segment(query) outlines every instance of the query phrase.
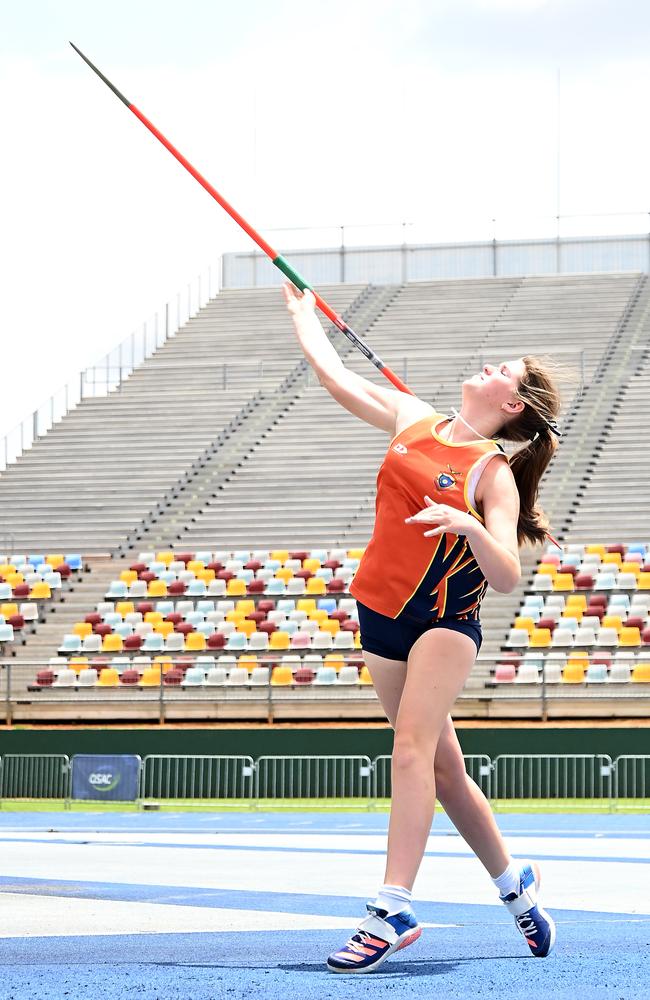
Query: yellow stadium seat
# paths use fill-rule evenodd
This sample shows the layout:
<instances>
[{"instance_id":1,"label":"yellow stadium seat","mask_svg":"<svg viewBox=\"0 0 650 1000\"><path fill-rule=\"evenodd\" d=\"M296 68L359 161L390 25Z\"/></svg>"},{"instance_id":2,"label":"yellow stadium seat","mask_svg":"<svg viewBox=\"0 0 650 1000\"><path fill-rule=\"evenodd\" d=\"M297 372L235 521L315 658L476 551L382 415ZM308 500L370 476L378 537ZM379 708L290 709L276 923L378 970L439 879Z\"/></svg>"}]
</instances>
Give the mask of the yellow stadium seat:
<instances>
[{"instance_id":1,"label":"yellow stadium seat","mask_svg":"<svg viewBox=\"0 0 650 1000\"><path fill-rule=\"evenodd\" d=\"M565 683L584 683L585 673L583 664L579 661L569 660L563 670L562 675L562 681Z\"/></svg>"},{"instance_id":2,"label":"yellow stadium seat","mask_svg":"<svg viewBox=\"0 0 650 1000\"><path fill-rule=\"evenodd\" d=\"M631 573L638 577L641 571L640 563L636 562L623 562L620 567L620 571L623 572Z\"/></svg>"},{"instance_id":3,"label":"yellow stadium seat","mask_svg":"<svg viewBox=\"0 0 650 1000\"><path fill-rule=\"evenodd\" d=\"M227 596L234 597L242 596L246 594L246 581L237 578L228 579L226 590Z\"/></svg>"},{"instance_id":4,"label":"yellow stadium seat","mask_svg":"<svg viewBox=\"0 0 650 1000\"><path fill-rule=\"evenodd\" d=\"M303 568L310 571L310 572L314 573L321 568L321 560L313 558L308 558L303 561Z\"/></svg>"},{"instance_id":5,"label":"yellow stadium seat","mask_svg":"<svg viewBox=\"0 0 650 1000\"><path fill-rule=\"evenodd\" d=\"M147 592L147 596L151 597L160 598L167 596L167 584L162 580L156 579L149 582Z\"/></svg>"},{"instance_id":6,"label":"yellow stadium seat","mask_svg":"<svg viewBox=\"0 0 650 1000\"><path fill-rule=\"evenodd\" d=\"M552 563L540 563L537 567L537 573L541 575L549 575L555 577L557 573L557 568L556 564Z\"/></svg>"},{"instance_id":7,"label":"yellow stadium seat","mask_svg":"<svg viewBox=\"0 0 650 1000\"><path fill-rule=\"evenodd\" d=\"M244 633L250 638L251 634L257 630L257 626L255 621L250 619L240 619L236 627L237 631Z\"/></svg>"},{"instance_id":8,"label":"yellow stadium seat","mask_svg":"<svg viewBox=\"0 0 650 1000\"><path fill-rule=\"evenodd\" d=\"M588 554L599 554L602 558L606 553L606 547L602 544L593 543L585 545L585 552Z\"/></svg>"},{"instance_id":9,"label":"yellow stadium seat","mask_svg":"<svg viewBox=\"0 0 650 1000\"><path fill-rule=\"evenodd\" d=\"M89 661L87 657L74 656L68 659L67 664L69 668L74 670L78 674L81 669L89 668Z\"/></svg>"},{"instance_id":10,"label":"yellow stadium seat","mask_svg":"<svg viewBox=\"0 0 650 1000\"><path fill-rule=\"evenodd\" d=\"M171 633L174 631L174 623L166 620L161 620L154 623L154 633L160 634L166 638Z\"/></svg>"},{"instance_id":11,"label":"yellow stadium seat","mask_svg":"<svg viewBox=\"0 0 650 1000\"><path fill-rule=\"evenodd\" d=\"M622 562L622 558L620 552L605 552L602 556L602 564L615 564L618 566L620 566Z\"/></svg>"},{"instance_id":12,"label":"yellow stadium seat","mask_svg":"<svg viewBox=\"0 0 650 1000\"><path fill-rule=\"evenodd\" d=\"M242 614L245 617L255 611L255 601L247 598L238 600L235 605L235 611Z\"/></svg>"},{"instance_id":13,"label":"yellow stadium seat","mask_svg":"<svg viewBox=\"0 0 650 1000\"><path fill-rule=\"evenodd\" d=\"M324 621L328 620L328 612L324 609L315 609L310 612L308 616L310 620L317 621L321 625Z\"/></svg>"},{"instance_id":14,"label":"yellow stadium seat","mask_svg":"<svg viewBox=\"0 0 650 1000\"><path fill-rule=\"evenodd\" d=\"M245 614L241 611L236 608L231 610L226 613L226 621L232 622L237 625L245 619Z\"/></svg>"},{"instance_id":15,"label":"yellow stadium seat","mask_svg":"<svg viewBox=\"0 0 650 1000\"><path fill-rule=\"evenodd\" d=\"M121 652L123 648L123 640L121 635L115 634L109 634L104 636L103 635L102 646L102 652Z\"/></svg>"},{"instance_id":16,"label":"yellow stadium seat","mask_svg":"<svg viewBox=\"0 0 650 1000\"><path fill-rule=\"evenodd\" d=\"M278 630L270 634L269 649L274 650L285 650L290 648L290 634L282 630Z\"/></svg>"},{"instance_id":17,"label":"yellow stadium seat","mask_svg":"<svg viewBox=\"0 0 650 1000\"><path fill-rule=\"evenodd\" d=\"M601 627L615 628L619 637L623 626L622 617L617 615L605 615L601 621Z\"/></svg>"},{"instance_id":18,"label":"yellow stadium seat","mask_svg":"<svg viewBox=\"0 0 650 1000\"><path fill-rule=\"evenodd\" d=\"M249 672L255 667L259 665L258 658L255 654L243 654L238 657L237 661L237 665L245 667Z\"/></svg>"},{"instance_id":19,"label":"yellow stadium seat","mask_svg":"<svg viewBox=\"0 0 650 1000\"><path fill-rule=\"evenodd\" d=\"M185 637L184 650L191 652L205 651L207 644L206 636L200 632L190 632Z\"/></svg>"},{"instance_id":20,"label":"yellow stadium seat","mask_svg":"<svg viewBox=\"0 0 650 1000\"><path fill-rule=\"evenodd\" d=\"M559 624L563 618L574 618L579 622L583 619L584 612L583 608L578 606L569 606L567 605L562 613Z\"/></svg>"},{"instance_id":21,"label":"yellow stadium seat","mask_svg":"<svg viewBox=\"0 0 650 1000\"><path fill-rule=\"evenodd\" d=\"M573 609L577 608L584 611L587 606L587 600L585 595L572 593L567 596L565 606L565 611L568 611L569 608Z\"/></svg>"},{"instance_id":22,"label":"yellow stadium seat","mask_svg":"<svg viewBox=\"0 0 650 1000\"><path fill-rule=\"evenodd\" d=\"M73 625L73 634L80 636L82 638L92 634L93 628L92 624L87 622L78 622Z\"/></svg>"},{"instance_id":23,"label":"yellow stadium seat","mask_svg":"<svg viewBox=\"0 0 650 1000\"><path fill-rule=\"evenodd\" d=\"M327 667L332 667L336 670L337 674L344 665L344 658L342 654L336 653L325 654L323 665Z\"/></svg>"},{"instance_id":24,"label":"yellow stadium seat","mask_svg":"<svg viewBox=\"0 0 650 1000\"><path fill-rule=\"evenodd\" d=\"M191 560L187 562L186 567L187 571L191 572L195 574L195 576L201 571L205 570L205 563L200 560Z\"/></svg>"},{"instance_id":25,"label":"yellow stadium seat","mask_svg":"<svg viewBox=\"0 0 650 1000\"><path fill-rule=\"evenodd\" d=\"M650 572L641 571L638 578L637 585L639 590L650 590Z\"/></svg>"},{"instance_id":26,"label":"yellow stadium seat","mask_svg":"<svg viewBox=\"0 0 650 1000\"><path fill-rule=\"evenodd\" d=\"M98 686L110 687L119 686L119 673L116 668L106 667L100 671L98 678Z\"/></svg>"},{"instance_id":27,"label":"yellow stadium seat","mask_svg":"<svg viewBox=\"0 0 650 1000\"><path fill-rule=\"evenodd\" d=\"M347 554L348 558L353 559L361 559L364 553L365 549L363 548L357 548L355 549L350 549Z\"/></svg>"},{"instance_id":28,"label":"yellow stadium seat","mask_svg":"<svg viewBox=\"0 0 650 1000\"><path fill-rule=\"evenodd\" d=\"M328 619L320 622L320 632L329 632L333 637L340 629L340 622L335 619Z\"/></svg>"},{"instance_id":29,"label":"yellow stadium seat","mask_svg":"<svg viewBox=\"0 0 650 1000\"><path fill-rule=\"evenodd\" d=\"M650 683L650 662L638 662L635 666L632 672L631 679L633 682Z\"/></svg>"},{"instance_id":30,"label":"yellow stadium seat","mask_svg":"<svg viewBox=\"0 0 650 1000\"><path fill-rule=\"evenodd\" d=\"M289 557L289 553L288 550L275 550L270 553L270 559L280 561L283 565Z\"/></svg>"},{"instance_id":31,"label":"yellow stadium seat","mask_svg":"<svg viewBox=\"0 0 650 1000\"><path fill-rule=\"evenodd\" d=\"M157 611L149 611L145 612L144 619L145 622L150 623L154 625L158 622L163 622L163 616L161 612Z\"/></svg>"},{"instance_id":32,"label":"yellow stadium seat","mask_svg":"<svg viewBox=\"0 0 650 1000\"><path fill-rule=\"evenodd\" d=\"M368 685L372 686L373 684L372 678L369 671L367 666L364 665L361 670L359 678L359 683L362 685Z\"/></svg>"},{"instance_id":33,"label":"yellow stadium seat","mask_svg":"<svg viewBox=\"0 0 650 1000\"><path fill-rule=\"evenodd\" d=\"M327 593L326 583L324 579L320 577L310 577L306 583L306 593L311 594L323 595Z\"/></svg>"},{"instance_id":34,"label":"yellow stadium seat","mask_svg":"<svg viewBox=\"0 0 650 1000\"><path fill-rule=\"evenodd\" d=\"M0 605L0 615L4 615L5 619L11 616L18 614L18 603L7 602Z\"/></svg>"},{"instance_id":35,"label":"yellow stadium seat","mask_svg":"<svg viewBox=\"0 0 650 1000\"><path fill-rule=\"evenodd\" d=\"M305 612L309 615L316 610L316 600L312 598L299 598L296 605L296 610Z\"/></svg>"},{"instance_id":36,"label":"yellow stadium seat","mask_svg":"<svg viewBox=\"0 0 650 1000\"><path fill-rule=\"evenodd\" d=\"M286 584L289 580L293 578L294 574L293 570L289 568L285 567L281 567L275 571L275 578L282 580Z\"/></svg>"},{"instance_id":37,"label":"yellow stadium seat","mask_svg":"<svg viewBox=\"0 0 650 1000\"><path fill-rule=\"evenodd\" d=\"M354 648L357 649L361 650L362 648L360 636L361 634L359 629L355 634L354 639Z\"/></svg>"},{"instance_id":38,"label":"yellow stadium seat","mask_svg":"<svg viewBox=\"0 0 650 1000\"><path fill-rule=\"evenodd\" d=\"M30 593L30 598L35 599L49 599L51 596L51 590L49 584L42 582L35 582Z\"/></svg>"},{"instance_id":39,"label":"yellow stadium seat","mask_svg":"<svg viewBox=\"0 0 650 1000\"><path fill-rule=\"evenodd\" d=\"M276 666L273 670L270 683L274 686L285 686L293 684L293 676L291 667L287 666Z\"/></svg>"},{"instance_id":40,"label":"yellow stadium seat","mask_svg":"<svg viewBox=\"0 0 650 1000\"><path fill-rule=\"evenodd\" d=\"M120 572L119 580L120 580L128 584L135 582L138 578L138 573L133 570L125 569Z\"/></svg>"},{"instance_id":41,"label":"yellow stadium seat","mask_svg":"<svg viewBox=\"0 0 650 1000\"><path fill-rule=\"evenodd\" d=\"M158 665L157 669L159 670L162 669L164 675L173 667L173 661L171 657L167 655L159 655L155 657L153 662Z\"/></svg>"},{"instance_id":42,"label":"yellow stadium seat","mask_svg":"<svg viewBox=\"0 0 650 1000\"><path fill-rule=\"evenodd\" d=\"M582 669L586 671L589 665L589 656L586 650L571 650L568 655L567 663L573 663L579 665Z\"/></svg>"},{"instance_id":43,"label":"yellow stadium seat","mask_svg":"<svg viewBox=\"0 0 650 1000\"><path fill-rule=\"evenodd\" d=\"M64 563L65 559L63 554L53 553L55 554L47 554L45 561L46 563L54 568Z\"/></svg>"},{"instance_id":44,"label":"yellow stadium seat","mask_svg":"<svg viewBox=\"0 0 650 1000\"><path fill-rule=\"evenodd\" d=\"M24 583L24 575L19 572L8 573L5 578L5 582L9 584L13 588L20 585Z\"/></svg>"},{"instance_id":45,"label":"yellow stadium seat","mask_svg":"<svg viewBox=\"0 0 650 1000\"><path fill-rule=\"evenodd\" d=\"M204 568L196 573L195 575L198 580L201 580L208 584L213 580L216 579L216 572L214 569L210 569Z\"/></svg>"},{"instance_id":46,"label":"yellow stadium seat","mask_svg":"<svg viewBox=\"0 0 650 1000\"><path fill-rule=\"evenodd\" d=\"M641 640L640 631L638 627L623 626L619 634L619 646L624 647L637 647L641 645Z\"/></svg>"},{"instance_id":47,"label":"yellow stadium seat","mask_svg":"<svg viewBox=\"0 0 650 1000\"><path fill-rule=\"evenodd\" d=\"M153 665L144 669L140 682L141 685L146 686L155 686L159 687L161 682L161 670L160 665Z\"/></svg>"},{"instance_id":48,"label":"yellow stadium seat","mask_svg":"<svg viewBox=\"0 0 650 1000\"><path fill-rule=\"evenodd\" d=\"M156 554L155 561L157 562L161 562L168 566L174 561L174 553L171 551L161 551Z\"/></svg>"},{"instance_id":49,"label":"yellow stadium seat","mask_svg":"<svg viewBox=\"0 0 650 1000\"><path fill-rule=\"evenodd\" d=\"M120 601L115 604L115 611L123 617L121 618L125 618L127 614L132 614L135 610L134 602L130 601Z\"/></svg>"},{"instance_id":50,"label":"yellow stadium seat","mask_svg":"<svg viewBox=\"0 0 650 1000\"><path fill-rule=\"evenodd\" d=\"M8 563L0 564L0 576L4 577L8 574L16 571L16 566L12 564Z\"/></svg>"},{"instance_id":51,"label":"yellow stadium seat","mask_svg":"<svg viewBox=\"0 0 650 1000\"><path fill-rule=\"evenodd\" d=\"M534 619L525 617L516 617L513 628L526 629L530 637L535 627Z\"/></svg>"},{"instance_id":52,"label":"yellow stadium seat","mask_svg":"<svg viewBox=\"0 0 650 1000\"><path fill-rule=\"evenodd\" d=\"M551 630L548 628L534 628L529 638L529 648L546 648L550 646L552 637Z\"/></svg>"},{"instance_id":53,"label":"yellow stadium seat","mask_svg":"<svg viewBox=\"0 0 650 1000\"><path fill-rule=\"evenodd\" d=\"M574 587L574 581L571 573L557 573L553 579L553 590L562 592L573 591Z\"/></svg>"}]
</instances>

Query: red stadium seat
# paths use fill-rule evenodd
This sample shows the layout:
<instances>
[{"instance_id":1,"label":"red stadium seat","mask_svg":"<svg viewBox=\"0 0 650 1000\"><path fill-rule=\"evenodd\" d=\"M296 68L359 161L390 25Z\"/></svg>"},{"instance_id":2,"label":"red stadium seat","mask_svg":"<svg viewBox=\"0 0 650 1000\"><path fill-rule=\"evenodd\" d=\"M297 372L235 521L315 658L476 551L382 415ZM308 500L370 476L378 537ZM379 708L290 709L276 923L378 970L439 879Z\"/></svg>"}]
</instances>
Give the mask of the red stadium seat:
<instances>
[{"instance_id":1,"label":"red stadium seat","mask_svg":"<svg viewBox=\"0 0 650 1000\"><path fill-rule=\"evenodd\" d=\"M274 600L268 599L262 599L257 604L257 610L265 613L266 615L270 611L275 610L276 605Z\"/></svg>"},{"instance_id":2,"label":"red stadium seat","mask_svg":"<svg viewBox=\"0 0 650 1000\"><path fill-rule=\"evenodd\" d=\"M125 651L132 651L139 650L143 642L143 637L137 634L125 636L123 647Z\"/></svg>"},{"instance_id":3,"label":"red stadium seat","mask_svg":"<svg viewBox=\"0 0 650 1000\"><path fill-rule=\"evenodd\" d=\"M273 622L267 621L263 621L258 624L258 631L266 632L270 635L274 632L278 630L278 626Z\"/></svg>"},{"instance_id":4,"label":"red stadium seat","mask_svg":"<svg viewBox=\"0 0 650 1000\"><path fill-rule=\"evenodd\" d=\"M94 626L100 624L102 621L101 615L96 612L91 612L84 617L84 621Z\"/></svg>"},{"instance_id":5,"label":"red stadium seat","mask_svg":"<svg viewBox=\"0 0 650 1000\"><path fill-rule=\"evenodd\" d=\"M37 673L36 682L37 685L43 687L48 687L52 685L54 681L55 676L53 670L44 670Z\"/></svg>"},{"instance_id":6,"label":"red stadium seat","mask_svg":"<svg viewBox=\"0 0 650 1000\"><path fill-rule=\"evenodd\" d=\"M315 672L309 667L299 667L293 676L293 683L305 685L312 684L315 677Z\"/></svg>"},{"instance_id":7,"label":"red stadium seat","mask_svg":"<svg viewBox=\"0 0 650 1000\"><path fill-rule=\"evenodd\" d=\"M177 612L171 612L166 616L165 620L172 623L175 627L179 623L183 621L183 615Z\"/></svg>"},{"instance_id":8,"label":"red stadium seat","mask_svg":"<svg viewBox=\"0 0 650 1000\"><path fill-rule=\"evenodd\" d=\"M263 593L266 588L266 581L259 579L253 579L247 586L247 593L250 594Z\"/></svg>"},{"instance_id":9,"label":"red stadium seat","mask_svg":"<svg viewBox=\"0 0 650 1000\"><path fill-rule=\"evenodd\" d=\"M131 668L127 668L122 673L120 679L120 683L124 685L137 685L139 681L139 673L137 669Z\"/></svg>"},{"instance_id":10,"label":"red stadium seat","mask_svg":"<svg viewBox=\"0 0 650 1000\"><path fill-rule=\"evenodd\" d=\"M174 627L174 631L186 635L195 631L194 627L191 623L183 621L179 621Z\"/></svg>"},{"instance_id":11,"label":"red stadium seat","mask_svg":"<svg viewBox=\"0 0 650 1000\"><path fill-rule=\"evenodd\" d=\"M136 606L136 611L140 612L144 616L145 614L154 610L154 605L152 601L140 601Z\"/></svg>"},{"instance_id":12,"label":"red stadium seat","mask_svg":"<svg viewBox=\"0 0 650 1000\"><path fill-rule=\"evenodd\" d=\"M574 585L576 590L591 590L594 585L594 578L591 574L585 573L576 573L574 577Z\"/></svg>"},{"instance_id":13,"label":"red stadium seat","mask_svg":"<svg viewBox=\"0 0 650 1000\"><path fill-rule=\"evenodd\" d=\"M244 569L256 571L263 568L263 563L258 560L250 560L244 564Z\"/></svg>"},{"instance_id":14,"label":"red stadium seat","mask_svg":"<svg viewBox=\"0 0 650 1000\"><path fill-rule=\"evenodd\" d=\"M337 578L333 578L327 585L327 589L328 593L337 593L346 592L347 586L344 580Z\"/></svg>"},{"instance_id":15,"label":"red stadium seat","mask_svg":"<svg viewBox=\"0 0 650 1000\"><path fill-rule=\"evenodd\" d=\"M17 599L28 598L30 593L30 586L25 583L16 585L13 589L13 597Z\"/></svg>"},{"instance_id":16,"label":"red stadium seat","mask_svg":"<svg viewBox=\"0 0 650 1000\"><path fill-rule=\"evenodd\" d=\"M112 630L111 626L105 623L100 621L99 623L93 626L93 632L98 635L105 636L111 634Z\"/></svg>"},{"instance_id":17,"label":"red stadium seat","mask_svg":"<svg viewBox=\"0 0 650 1000\"><path fill-rule=\"evenodd\" d=\"M169 584L168 588L168 594L171 596L180 596L184 594L186 589L186 586L184 582L179 580L175 580Z\"/></svg>"},{"instance_id":18,"label":"red stadium seat","mask_svg":"<svg viewBox=\"0 0 650 1000\"><path fill-rule=\"evenodd\" d=\"M216 632L207 638L207 648L211 650L224 648L226 642L226 636L222 633Z\"/></svg>"},{"instance_id":19,"label":"red stadium seat","mask_svg":"<svg viewBox=\"0 0 650 1000\"><path fill-rule=\"evenodd\" d=\"M148 583L151 582L157 578L155 573L150 571L146 570L139 574L139 579Z\"/></svg>"},{"instance_id":20,"label":"red stadium seat","mask_svg":"<svg viewBox=\"0 0 650 1000\"><path fill-rule=\"evenodd\" d=\"M299 559L301 562L308 558L309 558L309 552L305 550L299 550L297 551L293 551L289 552L289 557L292 559Z\"/></svg>"}]
</instances>

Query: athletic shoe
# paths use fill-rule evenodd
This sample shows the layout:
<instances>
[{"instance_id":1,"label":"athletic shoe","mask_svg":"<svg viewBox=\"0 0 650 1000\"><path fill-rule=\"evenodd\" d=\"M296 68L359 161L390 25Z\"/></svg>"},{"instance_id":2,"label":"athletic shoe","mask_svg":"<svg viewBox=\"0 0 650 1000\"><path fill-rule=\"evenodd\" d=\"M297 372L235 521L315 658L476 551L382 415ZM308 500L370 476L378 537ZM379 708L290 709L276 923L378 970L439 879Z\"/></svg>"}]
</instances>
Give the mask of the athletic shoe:
<instances>
[{"instance_id":1,"label":"athletic shoe","mask_svg":"<svg viewBox=\"0 0 650 1000\"><path fill-rule=\"evenodd\" d=\"M396 951L414 942L421 934L422 929L418 924L415 916L409 909L389 916L387 911L376 907L369 902L365 905L370 915L358 925L355 933L341 949L331 954L327 961L327 967L334 972L366 973L374 970Z\"/></svg>"},{"instance_id":2,"label":"athletic shoe","mask_svg":"<svg viewBox=\"0 0 650 1000\"><path fill-rule=\"evenodd\" d=\"M537 905L537 891L541 882L539 868L535 862L526 862L521 870L519 892L514 892L500 897L505 906L514 917L517 928L523 935L535 957L546 957L551 951L555 943L556 933L555 923L548 913Z\"/></svg>"}]
</instances>

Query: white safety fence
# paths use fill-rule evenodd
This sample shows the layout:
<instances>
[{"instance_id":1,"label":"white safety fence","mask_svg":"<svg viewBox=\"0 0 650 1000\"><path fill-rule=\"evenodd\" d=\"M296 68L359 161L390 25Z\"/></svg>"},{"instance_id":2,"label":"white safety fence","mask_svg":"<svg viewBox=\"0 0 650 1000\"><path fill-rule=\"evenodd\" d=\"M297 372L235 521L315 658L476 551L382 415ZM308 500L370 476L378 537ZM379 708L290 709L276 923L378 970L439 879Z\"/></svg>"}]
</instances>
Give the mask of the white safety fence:
<instances>
[{"instance_id":1,"label":"white safety fence","mask_svg":"<svg viewBox=\"0 0 650 1000\"><path fill-rule=\"evenodd\" d=\"M149 755L139 762L138 801L141 806L189 802L211 806L279 806L295 804L344 805L370 808L391 798L391 756L382 754L372 760L364 755L306 755L260 756L256 761L249 755ZM609 755L507 755L491 758L486 755L465 755L466 771L495 805L529 803L535 808L549 808L570 803L578 808L596 803L614 810L623 807L650 807L650 755L620 755L614 762ZM64 754L9 754L0 759L0 803L43 800L71 804L73 760Z\"/></svg>"}]
</instances>

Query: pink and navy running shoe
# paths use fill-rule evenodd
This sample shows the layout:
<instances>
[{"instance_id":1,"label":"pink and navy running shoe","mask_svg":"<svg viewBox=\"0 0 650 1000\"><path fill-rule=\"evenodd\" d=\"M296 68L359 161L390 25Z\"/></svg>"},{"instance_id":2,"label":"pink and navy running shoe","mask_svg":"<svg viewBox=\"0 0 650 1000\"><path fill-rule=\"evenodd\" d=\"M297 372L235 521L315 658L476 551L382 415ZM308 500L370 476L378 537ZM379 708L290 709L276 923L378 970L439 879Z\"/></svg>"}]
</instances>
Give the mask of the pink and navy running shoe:
<instances>
[{"instance_id":1,"label":"pink and navy running shoe","mask_svg":"<svg viewBox=\"0 0 650 1000\"><path fill-rule=\"evenodd\" d=\"M389 916L387 911L376 907L369 902L365 905L370 915L358 925L356 931L343 947L329 956L327 966L332 972L347 973L367 973L375 970L394 952L411 944L421 935L422 929L418 924L415 916L409 909Z\"/></svg>"},{"instance_id":2,"label":"pink and navy running shoe","mask_svg":"<svg viewBox=\"0 0 650 1000\"><path fill-rule=\"evenodd\" d=\"M526 862L521 869L519 891L500 897L505 906L514 917L516 926L524 937L534 957L547 957L554 947L556 935L555 923L548 913L537 904L537 892L541 881L539 867L534 862Z\"/></svg>"}]
</instances>

